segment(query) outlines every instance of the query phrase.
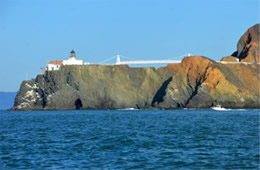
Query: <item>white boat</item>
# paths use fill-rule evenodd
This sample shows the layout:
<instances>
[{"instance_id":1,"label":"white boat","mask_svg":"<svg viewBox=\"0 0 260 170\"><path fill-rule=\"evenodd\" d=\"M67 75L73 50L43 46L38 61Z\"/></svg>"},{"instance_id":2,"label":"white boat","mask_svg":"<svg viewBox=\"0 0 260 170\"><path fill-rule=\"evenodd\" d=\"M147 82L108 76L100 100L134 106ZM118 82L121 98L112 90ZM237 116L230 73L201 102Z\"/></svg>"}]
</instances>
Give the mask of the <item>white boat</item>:
<instances>
[{"instance_id":1,"label":"white boat","mask_svg":"<svg viewBox=\"0 0 260 170\"><path fill-rule=\"evenodd\" d=\"M219 111L227 111L232 109L227 109L220 106L222 105L218 105L214 107L211 107L211 109Z\"/></svg>"},{"instance_id":2,"label":"white boat","mask_svg":"<svg viewBox=\"0 0 260 170\"><path fill-rule=\"evenodd\" d=\"M126 108L122 109L117 109L120 110L137 110L139 109L131 108Z\"/></svg>"},{"instance_id":3,"label":"white boat","mask_svg":"<svg viewBox=\"0 0 260 170\"><path fill-rule=\"evenodd\" d=\"M134 108L124 108L126 109L122 109L125 110L138 110Z\"/></svg>"}]
</instances>

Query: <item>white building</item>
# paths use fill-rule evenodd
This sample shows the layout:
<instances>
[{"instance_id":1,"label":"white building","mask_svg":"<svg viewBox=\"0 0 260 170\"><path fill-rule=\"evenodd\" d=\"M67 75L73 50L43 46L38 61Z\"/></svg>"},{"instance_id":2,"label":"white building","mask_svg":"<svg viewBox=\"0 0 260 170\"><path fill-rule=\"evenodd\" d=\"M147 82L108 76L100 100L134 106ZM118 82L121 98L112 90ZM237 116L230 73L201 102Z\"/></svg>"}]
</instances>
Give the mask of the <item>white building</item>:
<instances>
[{"instance_id":1,"label":"white building","mask_svg":"<svg viewBox=\"0 0 260 170\"><path fill-rule=\"evenodd\" d=\"M61 65L62 65L62 62L64 62L60 60L56 60L54 61L49 61L48 64L47 69L48 71L59 70Z\"/></svg>"},{"instance_id":2,"label":"white building","mask_svg":"<svg viewBox=\"0 0 260 170\"><path fill-rule=\"evenodd\" d=\"M75 51L73 50L69 53L71 53L70 58L69 56L68 60L63 60L62 64L65 65L83 65L83 60L77 60L76 58Z\"/></svg>"},{"instance_id":3,"label":"white building","mask_svg":"<svg viewBox=\"0 0 260 170\"><path fill-rule=\"evenodd\" d=\"M70 52L71 54L68 59L69 60L62 60L64 61L60 60L50 61L49 60L47 68L45 69L48 71L59 70L62 64L63 65L83 65L83 60L77 60L76 58L75 51L73 50ZM85 65L90 63L84 63Z\"/></svg>"}]
</instances>

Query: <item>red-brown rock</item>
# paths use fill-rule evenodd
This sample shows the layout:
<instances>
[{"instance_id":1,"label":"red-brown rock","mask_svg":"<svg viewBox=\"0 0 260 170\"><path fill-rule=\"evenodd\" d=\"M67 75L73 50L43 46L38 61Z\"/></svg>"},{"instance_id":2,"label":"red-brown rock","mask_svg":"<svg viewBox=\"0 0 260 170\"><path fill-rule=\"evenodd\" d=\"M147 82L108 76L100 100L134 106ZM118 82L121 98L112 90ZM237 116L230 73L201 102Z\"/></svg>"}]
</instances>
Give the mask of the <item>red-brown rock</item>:
<instances>
[{"instance_id":1,"label":"red-brown rock","mask_svg":"<svg viewBox=\"0 0 260 170\"><path fill-rule=\"evenodd\" d=\"M257 24L247 30L245 34L243 34L239 41L237 45L237 57L243 62L255 62L259 63L260 61L260 48L259 44L260 36L260 24Z\"/></svg>"}]
</instances>

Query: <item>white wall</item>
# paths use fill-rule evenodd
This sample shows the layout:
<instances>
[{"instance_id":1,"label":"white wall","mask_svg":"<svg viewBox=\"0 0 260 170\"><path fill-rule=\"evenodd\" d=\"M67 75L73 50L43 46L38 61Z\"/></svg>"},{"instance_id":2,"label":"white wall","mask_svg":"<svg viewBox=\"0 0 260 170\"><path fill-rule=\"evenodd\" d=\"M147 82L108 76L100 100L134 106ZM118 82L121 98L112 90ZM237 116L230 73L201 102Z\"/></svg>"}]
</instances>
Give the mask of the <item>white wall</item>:
<instances>
[{"instance_id":1,"label":"white wall","mask_svg":"<svg viewBox=\"0 0 260 170\"><path fill-rule=\"evenodd\" d=\"M47 67L48 71L56 70L59 70L60 66L61 65L49 64L48 65L48 69Z\"/></svg>"},{"instance_id":2,"label":"white wall","mask_svg":"<svg viewBox=\"0 0 260 170\"><path fill-rule=\"evenodd\" d=\"M63 65L83 65L83 60L63 60Z\"/></svg>"}]
</instances>

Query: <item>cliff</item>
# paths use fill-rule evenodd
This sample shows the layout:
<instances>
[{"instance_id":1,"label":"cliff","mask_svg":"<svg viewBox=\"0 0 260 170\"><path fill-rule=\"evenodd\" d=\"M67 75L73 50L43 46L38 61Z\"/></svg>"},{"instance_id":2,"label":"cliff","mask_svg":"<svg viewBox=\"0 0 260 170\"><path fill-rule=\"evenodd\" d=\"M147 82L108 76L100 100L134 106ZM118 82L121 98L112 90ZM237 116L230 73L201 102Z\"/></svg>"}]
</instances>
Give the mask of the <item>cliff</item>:
<instances>
[{"instance_id":1,"label":"cliff","mask_svg":"<svg viewBox=\"0 0 260 170\"><path fill-rule=\"evenodd\" d=\"M60 109L113 109L136 108L146 109L155 108L165 109L186 108L207 108L218 105L230 108L260 108L260 73L259 75L260 65L256 63L259 61L259 41L255 41L259 35L259 31L255 31L255 27L259 30L259 24L249 29L242 37L239 41L238 50L236 55L223 58L224 63L214 61L202 56L193 56L184 58L180 64L169 64L168 66L157 69L153 68L131 68L125 65L116 66L100 65L67 66L63 66L57 71L47 71L43 74L38 76L33 80L27 81L23 81L15 100L12 110L37 110ZM244 41L249 35L251 40ZM239 62L235 63L237 58L243 63ZM249 61L249 63L244 62Z\"/></svg>"},{"instance_id":2,"label":"cliff","mask_svg":"<svg viewBox=\"0 0 260 170\"><path fill-rule=\"evenodd\" d=\"M222 58L222 61L235 61L235 58L239 59L239 61L243 62L256 63L260 63L260 52L259 54L260 48L259 44L260 40L260 24L257 24L251 27L242 35L237 44L237 51L236 51L230 56Z\"/></svg>"},{"instance_id":3,"label":"cliff","mask_svg":"<svg viewBox=\"0 0 260 170\"><path fill-rule=\"evenodd\" d=\"M195 57L185 58L180 65L168 65L168 68L172 68L177 73L172 76L172 80L166 89L165 100L161 103L159 103L159 107L173 108L181 106L181 107L194 108L207 108L212 106L219 105L230 108L246 108L259 107L260 92L259 91L260 79L259 70L260 66L256 64L247 65L245 64L225 64L217 63L204 57Z\"/></svg>"},{"instance_id":4,"label":"cliff","mask_svg":"<svg viewBox=\"0 0 260 170\"><path fill-rule=\"evenodd\" d=\"M225 107L239 108L250 107L259 107L259 87L260 77L258 73L260 66L256 64L221 64L201 56L185 57L181 64L172 64L159 69L149 68L131 68L127 66L102 66L98 65L80 66L64 66L58 71L51 71L47 72L43 75L38 75L36 79L23 82L16 98L13 110L58 109L73 109L77 108L86 109L111 109L134 108L164 108L168 109L175 108L207 108L219 104Z\"/></svg>"}]
</instances>

